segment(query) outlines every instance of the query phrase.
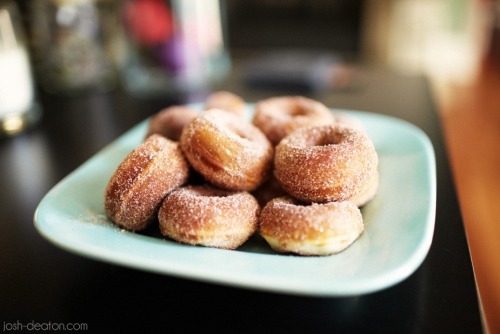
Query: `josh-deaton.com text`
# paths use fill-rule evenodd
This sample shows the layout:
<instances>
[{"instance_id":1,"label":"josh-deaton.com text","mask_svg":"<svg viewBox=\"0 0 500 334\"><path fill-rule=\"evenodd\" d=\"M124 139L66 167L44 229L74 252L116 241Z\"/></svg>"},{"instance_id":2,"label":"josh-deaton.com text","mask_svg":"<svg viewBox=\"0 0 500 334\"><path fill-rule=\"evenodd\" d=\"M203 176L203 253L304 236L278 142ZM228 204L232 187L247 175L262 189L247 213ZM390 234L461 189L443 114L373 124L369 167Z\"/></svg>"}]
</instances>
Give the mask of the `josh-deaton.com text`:
<instances>
[{"instance_id":1,"label":"josh-deaton.com text","mask_svg":"<svg viewBox=\"0 0 500 334\"><path fill-rule=\"evenodd\" d=\"M58 332L56 331L66 332L75 331L73 332L82 331L87 331L89 326L85 323L71 323L49 322L37 322L33 321L24 323L19 321L15 322L3 322L2 328L3 332L15 331L19 331L23 332L30 331L36 332L37 331L51 331Z\"/></svg>"}]
</instances>

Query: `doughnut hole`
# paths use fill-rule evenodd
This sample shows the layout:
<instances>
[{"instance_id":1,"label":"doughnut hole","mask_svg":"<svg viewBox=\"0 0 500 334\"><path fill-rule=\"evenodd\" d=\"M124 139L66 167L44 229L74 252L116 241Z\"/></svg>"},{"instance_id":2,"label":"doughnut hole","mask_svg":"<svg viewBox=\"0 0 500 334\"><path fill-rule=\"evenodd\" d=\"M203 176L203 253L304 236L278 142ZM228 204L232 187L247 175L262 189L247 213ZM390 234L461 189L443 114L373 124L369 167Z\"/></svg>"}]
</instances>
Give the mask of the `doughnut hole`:
<instances>
[{"instance_id":1,"label":"doughnut hole","mask_svg":"<svg viewBox=\"0 0 500 334\"><path fill-rule=\"evenodd\" d=\"M334 132L324 133L313 132L308 135L307 133L305 136L304 141L304 145L309 147L320 146L337 145L341 143L343 137L339 134Z\"/></svg>"}]
</instances>

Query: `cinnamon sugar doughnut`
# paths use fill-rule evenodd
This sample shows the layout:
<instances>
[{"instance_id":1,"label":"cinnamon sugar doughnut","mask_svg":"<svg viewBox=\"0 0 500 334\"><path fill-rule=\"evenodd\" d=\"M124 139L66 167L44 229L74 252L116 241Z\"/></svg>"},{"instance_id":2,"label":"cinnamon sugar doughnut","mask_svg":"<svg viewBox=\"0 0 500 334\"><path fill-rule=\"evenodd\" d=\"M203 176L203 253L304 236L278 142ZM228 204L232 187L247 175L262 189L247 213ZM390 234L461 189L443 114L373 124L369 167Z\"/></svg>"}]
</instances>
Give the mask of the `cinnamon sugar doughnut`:
<instances>
[{"instance_id":1,"label":"cinnamon sugar doughnut","mask_svg":"<svg viewBox=\"0 0 500 334\"><path fill-rule=\"evenodd\" d=\"M181 147L191 166L205 178L210 183L223 189L250 191L256 189L269 175L272 167L273 147L262 132L251 124L228 112L217 109L210 109L202 112L190 123L185 127L180 140Z\"/></svg>"},{"instance_id":2,"label":"cinnamon sugar doughnut","mask_svg":"<svg viewBox=\"0 0 500 334\"><path fill-rule=\"evenodd\" d=\"M356 118L344 112L339 112L337 111L332 113L334 117L336 122L342 125L349 126L361 131L365 132L366 130L362 123Z\"/></svg>"},{"instance_id":3,"label":"cinnamon sugar doughnut","mask_svg":"<svg viewBox=\"0 0 500 334\"><path fill-rule=\"evenodd\" d=\"M282 138L301 127L334 123L335 120L330 110L320 102L300 96L285 96L281 97L275 97L260 101L255 106L255 113L253 119L253 124L259 128L268 138L274 145L278 144Z\"/></svg>"},{"instance_id":4,"label":"cinnamon sugar doughnut","mask_svg":"<svg viewBox=\"0 0 500 334\"><path fill-rule=\"evenodd\" d=\"M239 96L233 93L226 91L217 91L208 96L205 102L205 109L220 109L228 111L237 115L238 116L244 116L246 112L246 105L244 100Z\"/></svg>"},{"instance_id":5,"label":"cinnamon sugar doughnut","mask_svg":"<svg viewBox=\"0 0 500 334\"><path fill-rule=\"evenodd\" d=\"M138 231L143 229L154 220L161 202L168 193L182 184L187 180L189 168L187 162L184 158L178 144L159 135L153 134L127 155L114 172L105 190L105 211L109 218L117 225L131 231Z\"/></svg>"},{"instance_id":6,"label":"cinnamon sugar doughnut","mask_svg":"<svg viewBox=\"0 0 500 334\"><path fill-rule=\"evenodd\" d=\"M259 231L262 236L276 252L289 252L304 255L330 255L344 250L356 240L364 230L364 226L360 210L352 203L347 201L341 202L302 204L290 196L273 199L262 209L259 219Z\"/></svg>"},{"instance_id":7,"label":"cinnamon sugar doughnut","mask_svg":"<svg viewBox=\"0 0 500 334\"><path fill-rule=\"evenodd\" d=\"M280 197L287 195L287 194L273 175L271 175L267 181L266 181L260 186L255 190L250 193L257 199L260 206L263 207L266 203L275 198Z\"/></svg>"},{"instance_id":8,"label":"cinnamon sugar doughnut","mask_svg":"<svg viewBox=\"0 0 500 334\"><path fill-rule=\"evenodd\" d=\"M287 193L300 200L308 202L317 202L340 201L346 200L360 193L377 169L378 157L372 142L366 134L356 129L339 125L332 124L330 125L310 127L298 129L282 140L276 148L274 161L275 165L274 174Z\"/></svg>"},{"instance_id":9,"label":"cinnamon sugar doughnut","mask_svg":"<svg viewBox=\"0 0 500 334\"><path fill-rule=\"evenodd\" d=\"M187 106L174 105L163 109L151 118L146 136L147 137L154 133L162 135L167 138L175 141L179 140L180 136L185 125L189 123L200 112Z\"/></svg>"},{"instance_id":10,"label":"cinnamon sugar doughnut","mask_svg":"<svg viewBox=\"0 0 500 334\"><path fill-rule=\"evenodd\" d=\"M366 184L364 188L361 191L361 192L354 196L347 200L358 206L362 207L372 200L376 196L378 189L380 180L380 176L377 170L375 173Z\"/></svg>"},{"instance_id":11,"label":"cinnamon sugar doughnut","mask_svg":"<svg viewBox=\"0 0 500 334\"><path fill-rule=\"evenodd\" d=\"M162 204L158 214L161 233L165 236L182 243L188 244L227 249L235 249L244 243L257 229L259 206L255 198L247 192L228 191L205 185L180 187L168 195Z\"/></svg>"}]
</instances>

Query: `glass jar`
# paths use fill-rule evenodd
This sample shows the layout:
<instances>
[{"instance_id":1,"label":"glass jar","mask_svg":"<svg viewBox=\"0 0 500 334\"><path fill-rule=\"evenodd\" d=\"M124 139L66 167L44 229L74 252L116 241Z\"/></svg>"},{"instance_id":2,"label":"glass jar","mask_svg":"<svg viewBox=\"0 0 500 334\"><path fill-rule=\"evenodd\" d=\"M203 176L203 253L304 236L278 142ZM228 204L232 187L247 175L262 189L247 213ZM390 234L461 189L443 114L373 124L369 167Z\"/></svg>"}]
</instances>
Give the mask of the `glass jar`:
<instances>
[{"instance_id":1,"label":"glass jar","mask_svg":"<svg viewBox=\"0 0 500 334\"><path fill-rule=\"evenodd\" d=\"M30 126L36 123L40 116L40 108L36 103L29 56L25 41L24 30L20 23L21 21L17 6L14 1L0 1L0 135L14 135L26 129Z\"/></svg>"},{"instance_id":2,"label":"glass jar","mask_svg":"<svg viewBox=\"0 0 500 334\"><path fill-rule=\"evenodd\" d=\"M67 93L72 94L87 91L104 91L115 87L117 80L117 62L119 58L120 28L117 11L118 7L117 2L112 0L32 0L30 10L35 68L38 82L43 90L50 93Z\"/></svg>"},{"instance_id":3,"label":"glass jar","mask_svg":"<svg viewBox=\"0 0 500 334\"><path fill-rule=\"evenodd\" d=\"M211 84L225 77L231 67L225 39L225 5L218 0L126 0L122 8L122 14L124 29L126 36L126 54L121 72L125 88L134 96L143 97L163 97L181 93L187 93L202 90Z\"/></svg>"}]
</instances>

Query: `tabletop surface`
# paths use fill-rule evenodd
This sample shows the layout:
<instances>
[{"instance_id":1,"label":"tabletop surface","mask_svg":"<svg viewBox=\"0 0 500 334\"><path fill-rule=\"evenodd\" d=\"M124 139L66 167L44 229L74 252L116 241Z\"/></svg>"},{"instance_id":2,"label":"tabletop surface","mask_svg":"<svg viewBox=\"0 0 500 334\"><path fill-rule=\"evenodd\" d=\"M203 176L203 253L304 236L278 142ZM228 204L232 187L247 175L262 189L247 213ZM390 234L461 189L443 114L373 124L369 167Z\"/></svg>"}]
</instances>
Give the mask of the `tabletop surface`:
<instances>
[{"instance_id":1,"label":"tabletop surface","mask_svg":"<svg viewBox=\"0 0 500 334\"><path fill-rule=\"evenodd\" d=\"M445 141L450 161L451 168L456 187L472 261L483 318L484 327L490 333L500 332L500 284L500 260L498 262L500 229L498 222L497 205L500 201L500 175L499 171L500 161L500 97L500 58L497 53L491 62L487 59L478 66L477 73L468 80L460 83L453 80L443 81L435 89L442 121ZM480 135L464 136L464 133L475 133Z\"/></svg>"},{"instance_id":2,"label":"tabletop surface","mask_svg":"<svg viewBox=\"0 0 500 334\"><path fill-rule=\"evenodd\" d=\"M318 100L333 108L346 108L390 115L409 121L423 130L431 140L436 154L437 174L437 205L434 238L425 262L408 278L395 286L370 294L343 298L299 296L232 287L140 271L84 258L57 248L39 235L33 225L34 210L45 194L64 177L135 124L170 104L194 101L198 98L147 101L134 99L119 91L70 97L40 94L39 99L43 109L43 118L36 128L15 137L1 139L0 144L0 216L0 316L3 330L31 323L85 324L87 332L110 333L128 331L161 332L205 330L260 332L281 331L302 332L373 333L482 333L481 319L471 263L460 212L445 150L439 120L427 81L424 77L408 77L383 69L361 68L357 82L342 89L300 93ZM252 102L274 95L285 95L293 92L257 89L246 86L236 68L232 75L216 89L228 89Z\"/></svg>"}]
</instances>

